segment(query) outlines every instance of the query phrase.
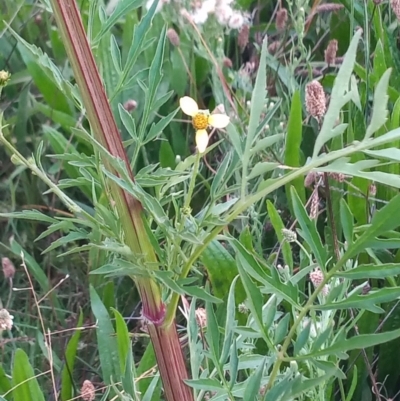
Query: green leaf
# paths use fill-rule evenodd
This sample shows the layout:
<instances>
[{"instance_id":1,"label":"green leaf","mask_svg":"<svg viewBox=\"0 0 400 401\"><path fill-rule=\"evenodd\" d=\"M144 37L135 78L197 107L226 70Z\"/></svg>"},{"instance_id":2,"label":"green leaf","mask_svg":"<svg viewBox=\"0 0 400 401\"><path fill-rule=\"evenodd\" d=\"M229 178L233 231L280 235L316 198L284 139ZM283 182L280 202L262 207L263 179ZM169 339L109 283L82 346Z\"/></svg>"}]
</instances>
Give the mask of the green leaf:
<instances>
[{"instance_id":1,"label":"green leaf","mask_svg":"<svg viewBox=\"0 0 400 401\"><path fill-rule=\"evenodd\" d=\"M191 387L198 390L218 391L223 389L223 388L219 382L215 379L198 379L194 380L185 380L185 383Z\"/></svg>"},{"instance_id":2,"label":"green leaf","mask_svg":"<svg viewBox=\"0 0 400 401\"><path fill-rule=\"evenodd\" d=\"M138 141L138 139L135 120L129 112L120 104L118 104L118 109L120 118L124 126L129 134L133 140Z\"/></svg>"},{"instance_id":3,"label":"green leaf","mask_svg":"<svg viewBox=\"0 0 400 401\"><path fill-rule=\"evenodd\" d=\"M290 316L289 314L285 314L283 318L281 319L280 320L276 327L274 335L274 344L276 345L281 343L286 337L288 333L288 331L290 320Z\"/></svg>"},{"instance_id":4,"label":"green leaf","mask_svg":"<svg viewBox=\"0 0 400 401\"><path fill-rule=\"evenodd\" d=\"M238 274L236 263L233 257L221 243L215 240L213 240L202 253L200 260L207 270L207 275L211 283L211 287L213 292L218 298L222 299L229 293L231 285L234 279ZM237 302L243 302L245 298L245 295L242 288L241 290L238 285L237 291L242 290L241 294L237 293Z\"/></svg>"},{"instance_id":5,"label":"green leaf","mask_svg":"<svg viewBox=\"0 0 400 401\"><path fill-rule=\"evenodd\" d=\"M304 329L300 332L294 345L294 352L293 350L294 355L298 355L301 351L309 339L311 326L314 322L310 320L309 320L306 325Z\"/></svg>"},{"instance_id":6,"label":"green leaf","mask_svg":"<svg viewBox=\"0 0 400 401\"><path fill-rule=\"evenodd\" d=\"M229 368L223 368L225 369L229 369L230 381L230 390L235 384L237 379L237 375L239 366L239 361L237 345L237 340L233 339L230 351L230 355Z\"/></svg>"},{"instance_id":7,"label":"green leaf","mask_svg":"<svg viewBox=\"0 0 400 401\"><path fill-rule=\"evenodd\" d=\"M313 389L319 385L324 388L323 382L329 382L332 378L332 372L315 378L307 379L303 376L297 375L294 380L291 387L285 393L284 397L282 397L281 401L290 401L312 389Z\"/></svg>"},{"instance_id":8,"label":"green leaf","mask_svg":"<svg viewBox=\"0 0 400 401\"><path fill-rule=\"evenodd\" d=\"M380 265L370 264L367 265L360 265L350 270L335 273L336 276L342 277L350 279L365 279L369 278L382 279L386 277L400 275L400 264L382 264Z\"/></svg>"},{"instance_id":9,"label":"green leaf","mask_svg":"<svg viewBox=\"0 0 400 401\"><path fill-rule=\"evenodd\" d=\"M252 147L249 154L254 155L270 147L276 143L284 138L284 134L275 134L263 138L255 142L253 149Z\"/></svg>"},{"instance_id":10,"label":"green leaf","mask_svg":"<svg viewBox=\"0 0 400 401\"><path fill-rule=\"evenodd\" d=\"M234 330L236 326L235 315L236 306L235 303L235 287L236 283L239 278L237 275L231 285L228 296L227 305L226 309L227 311L225 326L225 335L223 343L223 348L221 352L221 355L219 359L220 367L224 364L228 358L232 343L236 344L235 343L234 336Z\"/></svg>"},{"instance_id":11,"label":"green leaf","mask_svg":"<svg viewBox=\"0 0 400 401\"><path fill-rule=\"evenodd\" d=\"M374 239L378 236L386 232L394 229L400 226L400 215L398 212L398 207L400 200L400 195L397 195L385 206L374 214L369 227L348 249L343 257L344 258L348 259L352 257L365 249L370 241Z\"/></svg>"},{"instance_id":12,"label":"green leaf","mask_svg":"<svg viewBox=\"0 0 400 401\"><path fill-rule=\"evenodd\" d=\"M266 173L275 169L279 166L279 163L271 162L258 162L253 168L250 173L248 177L248 180L255 178Z\"/></svg>"},{"instance_id":13,"label":"green leaf","mask_svg":"<svg viewBox=\"0 0 400 401\"><path fill-rule=\"evenodd\" d=\"M71 114L71 109L66 94L68 94L72 97L72 85L64 78L62 73L49 57L49 56L36 46L28 43L10 27L8 27L9 32L17 39L18 43L17 47L25 63L32 78L48 104L51 104L53 108L66 114Z\"/></svg>"},{"instance_id":14,"label":"green leaf","mask_svg":"<svg viewBox=\"0 0 400 401\"><path fill-rule=\"evenodd\" d=\"M284 162L286 166L297 167L301 166L301 162L300 158L301 154L302 132L302 128L303 124L302 119L302 105L300 91L295 91L291 100L291 108L289 118L285 143L285 149ZM289 206L292 210L291 192L289 187L294 186L303 204L305 203L305 190L303 177L299 177L289 182L291 183L285 185L285 192L288 199Z\"/></svg>"},{"instance_id":15,"label":"green leaf","mask_svg":"<svg viewBox=\"0 0 400 401\"><path fill-rule=\"evenodd\" d=\"M185 295L188 294L195 297L209 302L216 303L221 303L222 301L220 299L213 296L203 289L197 286L185 286L175 280L172 271L153 271L152 274L163 283L166 287L175 292L181 295Z\"/></svg>"},{"instance_id":16,"label":"green leaf","mask_svg":"<svg viewBox=\"0 0 400 401\"><path fill-rule=\"evenodd\" d=\"M7 394L5 401L10 401L12 396L11 391L10 391L12 388L11 383L6 374L1 364L0 367L0 394Z\"/></svg>"},{"instance_id":17,"label":"green leaf","mask_svg":"<svg viewBox=\"0 0 400 401\"><path fill-rule=\"evenodd\" d=\"M239 133L236 128L233 124L229 124L226 128L227 133L230 140L237 154L241 157L243 154L243 143L241 138L240 137Z\"/></svg>"},{"instance_id":18,"label":"green leaf","mask_svg":"<svg viewBox=\"0 0 400 401\"><path fill-rule=\"evenodd\" d=\"M340 204L340 214L343 232L345 238L349 246L351 246L353 242L354 219L354 218L348 205L344 199L341 199Z\"/></svg>"},{"instance_id":19,"label":"green leaf","mask_svg":"<svg viewBox=\"0 0 400 401\"><path fill-rule=\"evenodd\" d=\"M266 87L266 66L267 44L267 39L265 38L262 45L260 60L256 79L253 92L252 93L251 103L250 118L247 132L246 145L246 149L245 153L248 155L253 144L264 106L264 102L267 94Z\"/></svg>"},{"instance_id":20,"label":"green leaf","mask_svg":"<svg viewBox=\"0 0 400 401\"><path fill-rule=\"evenodd\" d=\"M121 53L115 36L114 35L110 35L110 50L114 68L118 74L120 74L122 69L122 64Z\"/></svg>"},{"instance_id":21,"label":"green leaf","mask_svg":"<svg viewBox=\"0 0 400 401\"><path fill-rule=\"evenodd\" d=\"M343 301L334 302L329 304L317 305L313 306L313 309L320 310L332 310L343 309L356 308L368 310L374 313L382 313L383 309L375 304L388 302L392 301L400 297L400 287L392 287L390 288L384 288L376 290L371 291L365 295L361 295L355 294L351 295Z\"/></svg>"},{"instance_id":22,"label":"green leaf","mask_svg":"<svg viewBox=\"0 0 400 401\"><path fill-rule=\"evenodd\" d=\"M317 357L325 355L339 355L344 353L350 350L357 349L363 349L375 346L384 343L388 342L400 337L400 329L396 330L383 333L373 334L364 334L358 335L349 339L340 340L331 346L316 352L296 358L297 359L307 359L311 357Z\"/></svg>"},{"instance_id":23,"label":"green leaf","mask_svg":"<svg viewBox=\"0 0 400 401\"><path fill-rule=\"evenodd\" d=\"M272 343L270 339L268 334L268 330L264 327L262 313L263 298L261 293L259 289L253 282L245 270L239 257L237 257L237 265L239 272L240 277L247 295L247 304L252 314L254 320L263 336L264 340L271 349L273 348Z\"/></svg>"},{"instance_id":24,"label":"green leaf","mask_svg":"<svg viewBox=\"0 0 400 401\"><path fill-rule=\"evenodd\" d=\"M212 303L218 303L216 304L222 303L222 300L209 294L207 291L197 286L182 286L183 289L185 293L202 300Z\"/></svg>"},{"instance_id":25,"label":"green leaf","mask_svg":"<svg viewBox=\"0 0 400 401\"><path fill-rule=\"evenodd\" d=\"M300 234L311 249L316 259L319 266L323 267L326 265L327 257L327 252L323 245L315 224L309 217L301 201L296 192L294 187L291 187L294 214L298 221L301 228Z\"/></svg>"},{"instance_id":26,"label":"green leaf","mask_svg":"<svg viewBox=\"0 0 400 401\"><path fill-rule=\"evenodd\" d=\"M375 158L382 158L397 162L399 162L400 160L400 149L392 147L378 150L365 150L364 153Z\"/></svg>"},{"instance_id":27,"label":"green leaf","mask_svg":"<svg viewBox=\"0 0 400 401\"><path fill-rule=\"evenodd\" d=\"M90 295L92 311L97 321L97 328L96 332L97 336L97 349L98 349L103 381L108 385L111 385L113 381L120 380L121 374L119 360L119 353L117 341L114 329L109 315L101 300L93 287L90 285Z\"/></svg>"},{"instance_id":28,"label":"green leaf","mask_svg":"<svg viewBox=\"0 0 400 401\"><path fill-rule=\"evenodd\" d=\"M92 46L96 45L107 32L117 23L119 19L130 13L132 11L138 8L142 5L142 0L123 0L118 2L116 7L111 15L102 25L101 30L97 35L92 42ZM153 3L158 3L158 0Z\"/></svg>"},{"instance_id":29,"label":"green leaf","mask_svg":"<svg viewBox=\"0 0 400 401\"><path fill-rule=\"evenodd\" d=\"M260 264L253 254L246 250L242 244L236 240L232 240L232 244L238 252L236 258L250 275L263 284L262 290L264 293L271 294L281 297L286 300L292 305L297 307L298 289L290 283L282 283L279 278L279 275L275 269L270 269L265 266L261 266ZM270 271L270 275L266 273Z\"/></svg>"},{"instance_id":30,"label":"green leaf","mask_svg":"<svg viewBox=\"0 0 400 401\"><path fill-rule=\"evenodd\" d=\"M80 328L83 322L83 315L81 310L79 316L77 323L77 329L68 342L65 352L65 364L62 371L61 384L61 391L60 395L62 401L67 401L73 398L74 394L74 386L72 381L74 373L74 366L81 332Z\"/></svg>"},{"instance_id":31,"label":"green leaf","mask_svg":"<svg viewBox=\"0 0 400 401\"><path fill-rule=\"evenodd\" d=\"M211 189L210 193L213 200L217 200L219 197L219 193L224 191L224 186L226 182L226 174L231 162L232 162L232 152L228 152L225 156L216 173L213 180L211 185Z\"/></svg>"},{"instance_id":32,"label":"green leaf","mask_svg":"<svg viewBox=\"0 0 400 401\"><path fill-rule=\"evenodd\" d=\"M145 144L151 141L152 141L162 133L164 129L168 126L179 110L179 108L176 109L166 116L161 118L157 123L153 123L148 132L145 139L141 144Z\"/></svg>"},{"instance_id":33,"label":"green leaf","mask_svg":"<svg viewBox=\"0 0 400 401\"><path fill-rule=\"evenodd\" d=\"M280 244L281 244L282 252L285 264L287 264L292 271L293 268L293 258L290 243L284 240L283 236L282 231L285 227L281 218L273 203L267 199L267 204L268 216L274 229Z\"/></svg>"},{"instance_id":34,"label":"green leaf","mask_svg":"<svg viewBox=\"0 0 400 401\"><path fill-rule=\"evenodd\" d=\"M215 364L217 364L219 360L220 356L220 336L218 323L216 317L213 306L210 302L207 302L206 305L207 321L207 325L206 338L212 358Z\"/></svg>"},{"instance_id":35,"label":"green leaf","mask_svg":"<svg viewBox=\"0 0 400 401\"><path fill-rule=\"evenodd\" d=\"M15 401L45 401L45 398L40 388L33 369L25 352L21 349L17 349L15 353L14 358L12 380L13 391L12 393Z\"/></svg>"},{"instance_id":36,"label":"green leaf","mask_svg":"<svg viewBox=\"0 0 400 401\"><path fill-rule=\"evenodd\" d=\"M51 223L56 223L59 221L36 210L25 210L21 212L1 213L0 212L0 217L8 218L13 219L11 218L21 219Z\"/></svg>"},{"instance_id":37,"label":"green leaf","mask_svg":"<svg viewBox=\"0 0 400 401\"><path fill-rule=\"evenodd\" d=\"M388 115L387 106L388 101L387 90L391 73L391 69L388 69L383 75L376 87L374 95L374 100L371 119L370 123L366 130L365 139L369 138L380 128L384 125L387 119L387 113Z\"/></svg>"},{"instance_id":38,"label":"green leaf","mask_svg":"<svg viewBox=\"0 0 400 401\"><path fill-rule=\"evenodd\" d=\"M317 157L324 144L334 136L331 135L340 112L341 108L350 100L351 96L348 96L348 91L349 83L355 62L358 44L362 33L359 29L355 34L346 53L342 64L335 80L327 113L325 114L323 124L315 142L312 159L318 158Z\"/></svg>"},{"instance_id":39,"label":"green leaf","mask_svg":"<svg viewBox=\"0 0 400 401\"><path fill-rule=\"evenodd\" d=\"M353 376L350 388L345 400L346 401L352 401L353 399L353 395L356 389L357 385L358 372L357 371L357 365L354 365L352 369L353 370L352 375L353 373Z\"/></svg>"},{"instance_id":40,"label":"green leaf","mask_svg":"<svg viewBox=\"0 0 400 401\"><path fill-rule=\"evenodd\" d=\"M133 40L128 53L119 82L113 94L110 98L113 99L118 93L123 86L130 77L131 72L136 63L140 53L142 52L145 42L147 34L151 26L154 16L158 1L154 1L151 7L143 17L138 24L135 25L133 36ZM121 13L125 13L124 7L136 7L136 8L142 4L142 0L136 0L132 1L128 0L124 0L123 2L119 2L120 6L120 11L115 15L111 21L109 19L106 27L102 27L102 35L104 35L107 26L112 26L119 17ZM100 41L100 35L95 39Z\"/></svg>"},{"instance_id":41,"label":"green leaf","mask_svg":"<svg viewBox=\"0 0 400 401\"><path fill-rule=\"evenodd\" d=\"M130 348L130 342L129 333L125 321L123 317L116 309L112 308L115 317L116 331L117 342L118 348L118 352L121 372L126 372L126 363L128 359Z\"/></svg>"},{"instance_id":42,"label":"green leaf","mask_svg":"<svg viewBox=\"0 0 400 401\"><path fill-rule=\"evenodd\" d=\"M257 400L261 385L261 380L263 376L264 368L266 359L264 359L257 369L250 377L247 382L243 395L243 399L247 401L252 401Z\"/></svg>"}]
</instances>

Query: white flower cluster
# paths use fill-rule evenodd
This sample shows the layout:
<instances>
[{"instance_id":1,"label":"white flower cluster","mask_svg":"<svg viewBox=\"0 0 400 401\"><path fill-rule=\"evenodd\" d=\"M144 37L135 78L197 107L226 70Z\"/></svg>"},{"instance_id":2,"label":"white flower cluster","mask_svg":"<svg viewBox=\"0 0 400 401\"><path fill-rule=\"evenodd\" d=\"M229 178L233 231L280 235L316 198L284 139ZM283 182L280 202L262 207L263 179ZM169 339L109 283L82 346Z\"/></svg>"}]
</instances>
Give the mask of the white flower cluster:
<instances>
[{"instance_id":1,"label":"white flower cluster","mask_svg":"<svg viewBox=\"0 0 400 401\"><path fill-rule=\"evenodd\" d=\"M13 321L14 317L11 315L9 313L6 309L1 309L0 312L0 332L4 330L11 330L13 326Z\"/></svg>"},{"instance_id":2,"label":"white flower cluster","mask_svg":"<svg viewBox=\"0 0 400 401\"><path fill-rule=\"evenodd\" d=\"M232 6L233 0L204 0L201 2L199 1L195 9L191 15L193 22L199 25L203 24L208 20L209 15L214 14L216 19L220 25L226 26L231 29L239 29L248 22L248 17L239 11L234 9Z\"/></svg>"}]
</instances>

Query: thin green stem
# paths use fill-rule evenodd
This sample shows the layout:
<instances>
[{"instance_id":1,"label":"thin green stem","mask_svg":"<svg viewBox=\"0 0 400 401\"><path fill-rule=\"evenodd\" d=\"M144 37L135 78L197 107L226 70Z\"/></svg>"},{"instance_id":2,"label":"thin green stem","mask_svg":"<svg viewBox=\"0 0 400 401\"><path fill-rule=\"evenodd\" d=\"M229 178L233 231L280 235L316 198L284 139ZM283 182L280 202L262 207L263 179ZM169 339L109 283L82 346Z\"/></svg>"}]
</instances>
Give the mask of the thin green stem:
<instances>
[{"instance_id":1,"label":"thin green stem","mask_svg":"<svg viewBox=\"0 0 400 401\"><path fill-rule=\"evenodd\" d=\"M195 186L196 179L198 174L201 155L199 154L201 153L197 153L193 168L192 176L190 181L189 186L188 192L185 199L183 208L185 212L190 206Z\"/></svg>"}]
</instances>

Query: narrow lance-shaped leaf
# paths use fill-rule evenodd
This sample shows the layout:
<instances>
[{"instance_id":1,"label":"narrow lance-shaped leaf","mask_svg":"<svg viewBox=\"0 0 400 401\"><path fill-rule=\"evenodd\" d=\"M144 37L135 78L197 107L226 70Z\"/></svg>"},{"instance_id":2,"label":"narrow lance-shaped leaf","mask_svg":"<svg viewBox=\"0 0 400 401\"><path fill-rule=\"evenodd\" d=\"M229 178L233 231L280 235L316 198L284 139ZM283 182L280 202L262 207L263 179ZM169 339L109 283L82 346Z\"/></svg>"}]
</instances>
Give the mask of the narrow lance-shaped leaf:
<instances>
[{"instance_id":1,"label":"narrow lance-shaped leaf","mask_svg":"<svg viewBox=\"0 0 400 401\"><path fill-rule=\"evenodd\" d=\"M350 98L344 100L344 96L348 89L350 78L353 70L356 57L357 47L361 36L361 32L359 29L355 34L346 53L345 57L334 83L330 103L322 125L321 130L316 140L313 153L313 158L317 157L322 147L331 136L331 132L339 115L341 109L344 105Z\"/></svg>"},{"instance_id":2,"label":"narrow lance-shaped leaf","mask_svg":"<svg viewBox=\"0 0 400 401\"><path fill-rule=\"evenodd\" d=\"M365 265L360 265L355 268L346 271L338 272L334 275L341 277L351 279L366 279L371 278L378 279L382 279L386 277L395 276L400 274L400 264L393 264L387 264L377 265L373 264Z\"/></svg>"},{"instance_id":3,"label":"narrow lance-shaped leaf","mask_svg":"<svg viewBox=\"0 0 400 401\"><path fill-rule=\"evenodd\" d=\"M384 74L377 85L374 95L373 107L371 120L366 132L364 140L370 138L380 127L384 125L387 119L387 112L388 114L387 105L388 99L387 92L391 71L389 68Z\"/></svg>"},{"instance_id":4,"label":"narrow lance-shaped leaf","mask_svg":"<svg viewBox=\"0 0 400 401\"><path fill-rule=\"evenodd\" d=\"M316 352L296 358L297 359L307 359L311 357L317 357L325 355L334 355L332 354L340 355L350 350L357 349L363 349L375 346L380 344L389 342L399 337L400 337L400 329L396 330L383 333L373 334L364 334L352 337L353 338L338 341L331 346Z\"/></svg>"},{"instance_id":5,"label":"narrow lance-shaped leaf","mask_svg":"<svg viewBox=\"0 0 400 401\"><path fill-rule=\"evenodd\" d=\"M301 157L302 127L302 107L300 91L295 91L291 100L291 106L287 130L287 134L285 144L285 156L284 161L285 165L293 167L299 167L301 164L300 155ZM289 201L289 206L292 211L292 204L291 199L290 186L294 186L303 204L305 203L305 190L303 181L303 177L298 177L289 184L286 184L285 191Z\"/></svg>"}]
</instances>

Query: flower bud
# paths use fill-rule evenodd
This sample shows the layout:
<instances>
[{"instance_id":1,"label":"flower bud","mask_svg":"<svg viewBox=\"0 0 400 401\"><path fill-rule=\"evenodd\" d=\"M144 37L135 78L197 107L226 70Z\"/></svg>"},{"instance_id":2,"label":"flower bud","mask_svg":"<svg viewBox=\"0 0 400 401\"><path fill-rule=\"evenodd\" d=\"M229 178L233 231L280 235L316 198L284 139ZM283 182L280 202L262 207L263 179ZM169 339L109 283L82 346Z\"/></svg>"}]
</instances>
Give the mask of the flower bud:
<instances>
[{"instance_id":1,"label":"flower bud","mask_svg":"<svg viewBox=\"0 0 400 401\"><path fill-rule=\"evenodd\" d=\"M324 90L322 86L319 81L315 80L307 84L306 89L306 94L305 99L307 112L312 116L317 119L319 119L325 115L326 109L326 102Z\"/></svg>"},{"instance_id":2,"label":"flower bud","mask_svg":"<svg viewBox=\"0 0 400 401\"><path fill-rule=\"evenodd\" d=\"M14 277L15 273L16 270L14 265L8 257L3 257L2 260L2 268L4 276L7 279L11 279Z\"/></svg>"},{"instance_id":3,"label":"flower bud","mask_svg":"<svg viewBox=\"0 0 400 401\"><path fill-rule=\"evenodd\" d=\"M129 112L134 111L137 107L137 102L135 100L131 99L130 99L126 101L123 106L125 110L127 110Z\"/></svg>"},{"instance_id":4,"label":"flower bud","mask_svg":"<svg viewBox=\"0 0 400 401\"><path fill-rule=\"evenodd\" d=\"M0 87L2 87L6 86L11 77L11 75L8 71L2 70L0 70Z\"/></svg>"},{"instance_id":5,"label":"flower bud","mask_svg":"<svg viewBox=\"0 0 400 401\"><path fill-rule=\"evenodd\" d=\"M169 28L171 29L168 29L166 34L170 42L173 46L178 47L180 46L180 39L178 34L173 28Z\"/></svg>"}]
</instances>

